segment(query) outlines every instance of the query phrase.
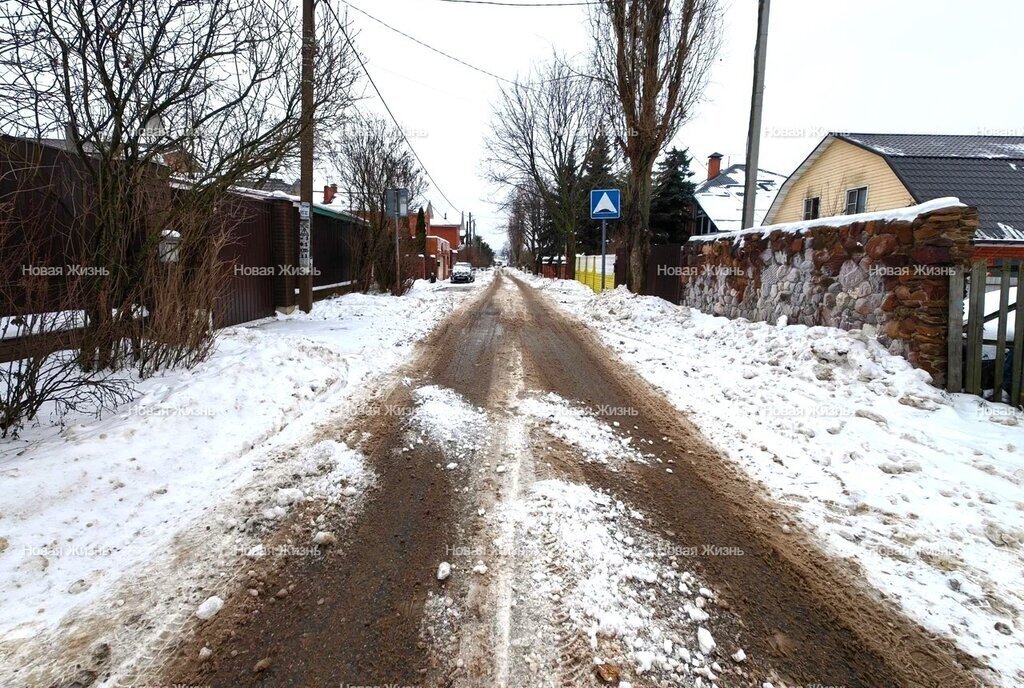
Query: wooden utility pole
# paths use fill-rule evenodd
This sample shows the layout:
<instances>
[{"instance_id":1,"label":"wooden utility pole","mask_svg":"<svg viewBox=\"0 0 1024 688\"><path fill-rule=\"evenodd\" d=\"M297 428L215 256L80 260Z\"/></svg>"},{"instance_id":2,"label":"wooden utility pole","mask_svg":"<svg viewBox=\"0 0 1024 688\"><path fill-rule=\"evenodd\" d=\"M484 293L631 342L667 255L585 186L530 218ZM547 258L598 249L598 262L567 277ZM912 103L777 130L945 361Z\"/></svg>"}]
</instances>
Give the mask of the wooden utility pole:
<instances>
[{"instance_id":1,"label":"wooden utility pole","mask_svg":"<svg viewBox=\"0 0 1024 688\"><path fill-rule=\"evenodd\" d=\"M314 57L315 53L314 0L303 0L303 32L301 78L300 183L300 212L299 235L300 270L299 283L299 305L301 310L308 313L312 310L313 268L311 250L311 231L313 192L314 116Z\"/></svg>"},{"instance_id":2,"label":"wooden utility pole","mask_svg":"<svg viewBox=\"0 0 1024 688\"><path fill-rule=\"evenodd\" d=\"M753 86L747 144L744 200L741 229L753 227L756 199L760 140L762 116L770 0L759 0L757 40L755 50Z\"/></svg>"}]
</instances>

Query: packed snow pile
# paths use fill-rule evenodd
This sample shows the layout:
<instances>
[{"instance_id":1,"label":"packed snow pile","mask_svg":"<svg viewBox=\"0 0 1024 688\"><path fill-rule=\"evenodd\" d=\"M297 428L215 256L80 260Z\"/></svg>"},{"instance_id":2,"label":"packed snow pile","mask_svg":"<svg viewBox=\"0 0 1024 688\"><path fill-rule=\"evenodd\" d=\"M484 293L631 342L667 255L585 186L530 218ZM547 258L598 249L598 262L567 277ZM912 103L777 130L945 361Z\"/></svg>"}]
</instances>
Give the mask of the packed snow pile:
<instances>
[{"instance_id":1,"label":"packed snow pile","mask_svg":"<svg viewBox=\"0 0 1024 688\"><path fill-rule=\"evenodd\" d=\"M361 494L373 483L374 477L365 462L365 457L358 451L344 444L331 440L326 440L317 443L301 453L295 474L309 483L308 490L308 497L331 504L348 501Z\"/></svg>"},{"instance_id":2,"label":"packed snow pile","mask_svg":"<svg viewBox=\"0 0 1024 688\"><path fill-rule=\"evenodd\" d=\"M630 436L616 432L615 428L627 423L631 423L632 413L636 413L636 409L600 406L589 408L582 408L552 392L540 397L531 397L523 400L519 405L519 410L533 419L540 427L577 450L587 462L609 464L616 467L627 461L647 463L644 453L633 446Z\"/></svg>"},{"instance_id":3,"label":"packed snow pile","mask_svg":"<svg viewBox=\"0 0 1024 688\"><path fill-rule=\"evenodd\" d=\"M651 297L652 300L646 303L644 308L635 308L635 296L624 286L620 286L615 289L604 292L600 295L600 299L594 299L586 306L586 314L595 320L629 322L639 325L646 325L656 327L668 324L684 324L689 320L690 314L688 310L679 308L662 299Z\"/></svg>"},{"instance_id":4,"label":"packed snow pile","mask_svg":"<svg viewBox=\"0 0 1024 688\"><path fill-rule=\"evenodd\" d=\"M794 513L794 527L810 529L831 553L858 562L870 583L885 592L922 625L956 639L965 650L993 666L1006 686L1024 683L1024 413L968 395L950 394L931 386L929 376L883 348L869 332L797 325L781 326L715 317L619 289L598 295L560 291L555 301L596 330L606 344L695 421L707 437Z\"/></svg>"},{"instance_id":5,"label":"packed snow pile","mask_svg":"<svg viewBox=\"0 0 1024 688\"><path fill-rule=\"evenodd\" d=\"M411 415L411 441L419 444L426 440L438 446L449 460L448 470L454 470L486 446L488 417L484 410L473 406L454 390L434 385L427 385L414 391L415 407ZM414 447L411 443L405 450L410 452Z\"/></svg>"},{"instance_id":6,"label":"packed snow pile","mask_svg":"<svg viewBox=\"0 0 1024 688\"><path fill-rule=\"evenodd\" d=\"M531 543L543 543L543 555L528 559L530 585L520 586L521 595L554 605L550 618L565 617L570 631L586 639L587 664L611 666L626 680L642 676L656 685L705 685L725 674L739 674L744 670L728 656L743 652L728 637L714 638L715 617L719 614L714 593L683 567L670 544L645 530L642 516L608 495L583 485L557 480L535 482L524 498L501 506L496 516L513 524L512 532L496 543L500 548L518 552Z\"/></svg>"}]
</instances>

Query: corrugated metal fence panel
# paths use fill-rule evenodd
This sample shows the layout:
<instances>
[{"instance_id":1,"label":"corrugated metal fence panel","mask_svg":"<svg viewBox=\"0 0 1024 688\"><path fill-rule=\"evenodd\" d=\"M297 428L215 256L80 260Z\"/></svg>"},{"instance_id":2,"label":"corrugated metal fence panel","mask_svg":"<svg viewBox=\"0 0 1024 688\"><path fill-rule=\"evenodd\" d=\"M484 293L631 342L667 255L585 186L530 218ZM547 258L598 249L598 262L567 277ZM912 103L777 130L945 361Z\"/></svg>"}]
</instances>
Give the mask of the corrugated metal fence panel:
<instances>
[{"instance_id":1,"label":"corrugated metal fence panel","mask_svg":"<svg viewBox=\"0 0 1024 688\"><path fill-rule=\"evenodd\" d=\"M319 272L314 278L314 288L348 282L352 279L352 236L354 229L352 223L339 219L315 214L312 236L312 246L314 266Z\"/></svg>"},{"instance_id":2,"label":"corrugated metal fence panel","mask_svg":"<svg viewBox=\"0 0 1024 688\"><path fill-rule=\"evenodd\" d=\"M311 236L311 248L313 267L318 274L314 274L313 281L314 289L327 286L350 282L354 274L354 260L355 232L366 230L352 222L320 213L314 212L312 217ZM298 243L296 239L293 251L293 259L298 265ZM294 223L296 235L298 230L298 210L294 209Z\"/></svg>"},{"instance_id":3,"label":"corrugated metal fence panel","mask_svg":"<svg viewBox=\"0 0 1024 688\"><path fill-rule=\"evenodd\" d=\"M274 272L278 269L273 260L272 241L271 203L254 200L246 200L239 203L232 211L242 213L241 222L232 230L233 241L221 252L221 260L225 263L228 274L225 285L216 307L215 326L219 328L245 323L274 315L275 309L273 294Z\"/></svg>"}]
</instances>

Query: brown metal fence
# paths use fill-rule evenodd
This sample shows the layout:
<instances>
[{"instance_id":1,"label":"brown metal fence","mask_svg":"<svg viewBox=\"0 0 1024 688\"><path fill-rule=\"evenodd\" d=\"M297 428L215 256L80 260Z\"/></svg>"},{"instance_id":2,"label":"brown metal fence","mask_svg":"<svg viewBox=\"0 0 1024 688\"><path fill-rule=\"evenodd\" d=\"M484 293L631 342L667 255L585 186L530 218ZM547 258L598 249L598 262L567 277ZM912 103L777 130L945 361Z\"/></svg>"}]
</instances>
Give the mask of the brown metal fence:
<instances>
[{"instance_id":1,"label":"brown metal fence","mask_svg":"<svg viewBox=\"0 0 1024 688\"><path fill-rule=\"evenodd\" d=\"M272 249L272 210L270 204L258 200L244 199L233 205L232 212L239 213L238 224L232 229L232 240L221 253L220 257L228 274L224 287L214 307L214 327L221 328L236 325L274 315L275 309L273 285L275 271L279 268L274 264Z\"/></svg>"},{"instance_id":2,"label":"brown metal fence","mask_svg":"<svg viewBox=\"0 0 1024 688\"><path fill-rule=\"evenodd\" d=\"M679 274L682 258L682 245L678 244L653 245L647 262L646 293L660 297L674 304L680 304L681 288L681 280Z\"/></svg>"},{"instance_id":3,"label":"brown metal fence","mask_svg":"<svg viewBox=\"0 0 1024 688\"><path fill-rule=\"evenodd\" d=\"M311 238L311 252L315 271L313 281L314 289L338 285L346 285L354 280L353 262L355 247L355 234L358 226L352 221L314 211L312 219ZM295 241L294 261L298 265L298 245ZM298 210L295 209L294 227L298 228Z\"/></svg>"},{"instance_id":4,"label":"brown metal fence","mask_svg":"<svg viewBox=\"0 0 1024 688\"><path fill-rule=\"evenodd\" d=\"M1015 407L1021 406L1024 387L1024 338L1021 334L1021 322L1024 315L1024 279L1024 259L1003 259L990 264L985 260L975 260L968 275L958 268L950 275L949 338L949 371L947 385L949 391L975 394L997 402L1006 402ZM996 278L998 286L995 290L987 291L989 276Z\"/></svg>"}]
</instances>

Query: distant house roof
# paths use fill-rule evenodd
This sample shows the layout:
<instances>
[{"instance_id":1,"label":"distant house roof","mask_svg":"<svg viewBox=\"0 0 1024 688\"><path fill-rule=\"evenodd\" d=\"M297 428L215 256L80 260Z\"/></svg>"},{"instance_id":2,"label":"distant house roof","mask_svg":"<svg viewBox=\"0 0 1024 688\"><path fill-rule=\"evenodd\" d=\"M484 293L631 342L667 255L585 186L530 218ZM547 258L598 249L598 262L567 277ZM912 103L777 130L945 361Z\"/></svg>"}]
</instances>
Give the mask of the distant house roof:
<instances>
[{"instance_id":1,"label":"distant house roof","mask_svg":"<svg viewBox=\"0 0 1024 688\"><path fill-rule=\"evenodd\" d=\"M695 199L707 217L711 219L719 231L732 231L742 229L742 216L746 176L746 168L744 164L734 164L724 169L715 177L697 185L694 194ZM754 216L754 225L760 225L786 177L766 170L760 169L758 174Z\"/></svg>"},{"instance_id":2,"label":"distant house roof","mask_svg":"<svg viewBox=\"0 0 1024 688\"><path fill-rule=\"evenodd\" d=\"M828 135L785 183L784 191L809 167L833 140L842 140L875 153L884 158L894 173L918 203L942 197L956 197L966 204L979 208L979 228L976 234L976 242L1024 242L1024 136L834 133ZM771 222L775 207L766 219Z\"/></svg>"}]
</instances>

